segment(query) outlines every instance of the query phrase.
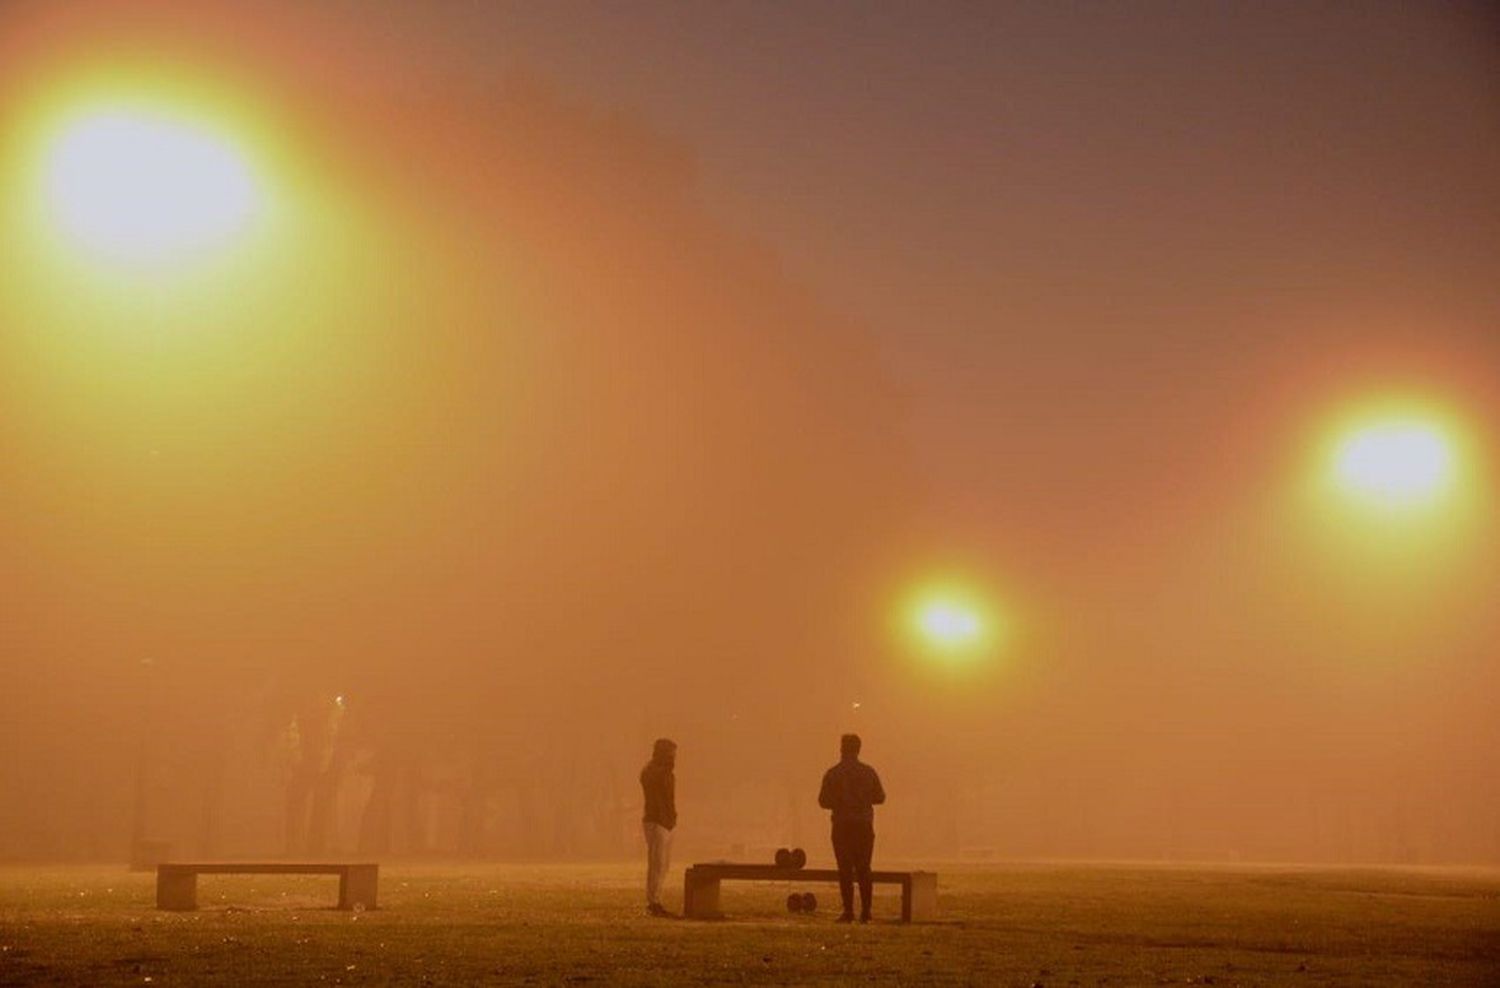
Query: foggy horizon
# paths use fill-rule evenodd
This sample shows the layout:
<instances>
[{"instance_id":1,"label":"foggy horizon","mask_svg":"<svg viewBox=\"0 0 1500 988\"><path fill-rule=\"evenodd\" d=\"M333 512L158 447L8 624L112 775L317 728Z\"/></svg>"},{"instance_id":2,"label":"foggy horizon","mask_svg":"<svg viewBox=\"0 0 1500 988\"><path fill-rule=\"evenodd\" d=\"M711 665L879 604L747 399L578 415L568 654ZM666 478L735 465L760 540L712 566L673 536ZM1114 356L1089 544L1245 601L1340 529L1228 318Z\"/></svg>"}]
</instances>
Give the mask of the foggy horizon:
<instances>
[{"instance_id":1,"label":"foggy horizon","mask_svg":"<svg viewBox=\"0 0 1500 988\"><path fill-rule=\"evenodd\" d=\"M200 856L313 853L466 859L602 860L634 855L641 807L635 778L658 736L677 740L681 847L702 855L822 841L817 781L856 730L891 797L879 820L883 856L1500 865L1500 502L1495 491L1500 402L1500 27L1483 5L1163 5L1066 11L1048 4L820 5L361 4L19 3L0 12L0 593L0 859L116 861L142 838ZM222 258L162 269L90 258L49 227L37 179L55 118L102 87L182 100L244 144L264 206ZM1392 410L1438 424L1449 487L1407 514L1358 504L1328 478L1346 432ZM912 610L940 599L981 630L972 644L923 641Z\"/></svg>"}]
</instances>

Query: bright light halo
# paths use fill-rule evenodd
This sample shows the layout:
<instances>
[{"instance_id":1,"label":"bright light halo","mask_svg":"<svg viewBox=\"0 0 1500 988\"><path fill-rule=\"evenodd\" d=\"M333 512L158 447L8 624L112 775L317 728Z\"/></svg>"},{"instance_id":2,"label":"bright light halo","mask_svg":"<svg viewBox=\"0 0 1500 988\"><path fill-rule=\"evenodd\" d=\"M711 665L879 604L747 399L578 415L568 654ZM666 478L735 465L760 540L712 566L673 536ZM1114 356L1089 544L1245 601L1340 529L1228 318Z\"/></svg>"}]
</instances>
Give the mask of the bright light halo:
<instances>
[{"instance_id":1,"label":"bright light halo","mask_svg":"<svg viewBox=\"0 0 1500 988\"><path fill-rule=\"evenodd\" d=\"M1334 475L1340 487L1349 493L1384 506L1399 507L1426 503L1440 496L1451 485L1454 463L1452 443L1443 429L1431 422L1411 418L1376 421L1359 427L1338 444L1334 456Z\"/></svg>"},{"instance_id":2,"label":"bright light halo","mask_svg":"<svg viewBox=\"0 0 1500 988\"><path fill-rule=\"evenodd\" d=\"M98 257L125 263L153 263L211 248L239 234L251 222L259 203L259 189L248 163L233 143L206 127L159 112L134 108L107 108L77 116L61 127L47 149L43 175L45 203L53 220L69 240Z\"/></svg>"},{"instance_id":3,"label":"bright light halo","mask_svg":"<svg viewBox=\"0 0 1500 988\"><path fill-rule=\"evenodd\" d=\"M989 655L997 633L996 618L991 609L967 588L955 585L932 584L912 594L903 610L904 632L920 654L934 660L964 663Z\"/></svg>"},{"instance_id":4,"label":"bright light halo","mask_svg":"<svg viewBox=\"0 0 1500 988\"><path fill-rule=\"evenodd\" d=\"M930 641L941 645L956 646L974 642L980 637L982 626L978 615L971 610L950 602L935 601L925 605L918 614L918 624L922 632Z\"/></svg>"}]
</instances>

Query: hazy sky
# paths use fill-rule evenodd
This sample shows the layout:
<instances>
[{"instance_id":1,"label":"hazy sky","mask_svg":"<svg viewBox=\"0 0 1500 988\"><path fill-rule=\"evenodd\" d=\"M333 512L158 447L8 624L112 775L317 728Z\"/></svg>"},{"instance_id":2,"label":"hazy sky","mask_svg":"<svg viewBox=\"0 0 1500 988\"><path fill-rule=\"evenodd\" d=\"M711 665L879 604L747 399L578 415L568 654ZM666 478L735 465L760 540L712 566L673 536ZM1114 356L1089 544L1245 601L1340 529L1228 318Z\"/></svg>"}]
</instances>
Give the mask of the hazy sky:
<instances>
[{"instance_id":1,"label":"hazy sky","mask_svg":"<svg viewBox=\"0 0 1500 988\"><path fill-rule=\"evenodd\" d=\"M385 712L357 750L490 765L502 785L562 777L603 748L602 776L629 789L635 748L661 732L683 740L684 784L720 822L765 812L764 790L816 775L837 730L860 725L895 786L889 831L915 851L990 843L1014 852L1496 859L1500 796L1487 756L1500 741L1500 510L1500 28L1484 5L1404 3L203 3L143 2L0 6L5 211L0 391L0 585L16 603L0 637L19 704L0 736L19 756L0 764L1 831L52 850L84 846L46 807L126 799L125 735L152 689L137 656L159 654L199 725L239 753L217 761L187 743L189 800L297 706L341 694ZM154 72L244 125L284 198L283 241L250 250L250 282L226 271L160 297L86 273L37 230L27 140L91 66L124 59L123 87ZM1326 438L1348 412L1395 396L1442 412L1461 456L1459 492L1438 516L1375 528L1307 496L1328 469ZM971 668L923 664L889 633L900 595L936 571L958 575L1015 625L1005 649ZM257 696L222 723L204 696ZM350 819L373 783L353 772ZM706 827L694 839L715 850L734 835ZM157 350L121 327L159 327ZM935 810L961 795L961 825ZM559 764L516 761L533 746Z\"/></svg>"},{"instance_id":2,"label":"hazy sky","mask_svg":"<svg viewBox=\"0 0 1500 988\"><path fill-rule=\"evenodd\" d=\"M700 195L739 229L768 240L796 276L877 331L891 371L909 397L913 438L946 518L988 523L997 504L1063 511L1075 526L1109 522L1109 512L1080 512L1062 490L1110 479L1116 498L1155 497L1161 469L1214 489L1225 432L1247 415L1264 423L1266 394L1295 388L1308 364L1345 364L1349 378L1326 382L1330 401L1380 378L1494 365L1500 213L1500 30L1482 4L733 3L437 5L400 9L362 24L416 57L484 84L512 65L528 68L584 100L642 116L688 146L701 171ZM1027 433L1047 435L1045 464L1028 445Z\"/></svg>"}]
</instances>

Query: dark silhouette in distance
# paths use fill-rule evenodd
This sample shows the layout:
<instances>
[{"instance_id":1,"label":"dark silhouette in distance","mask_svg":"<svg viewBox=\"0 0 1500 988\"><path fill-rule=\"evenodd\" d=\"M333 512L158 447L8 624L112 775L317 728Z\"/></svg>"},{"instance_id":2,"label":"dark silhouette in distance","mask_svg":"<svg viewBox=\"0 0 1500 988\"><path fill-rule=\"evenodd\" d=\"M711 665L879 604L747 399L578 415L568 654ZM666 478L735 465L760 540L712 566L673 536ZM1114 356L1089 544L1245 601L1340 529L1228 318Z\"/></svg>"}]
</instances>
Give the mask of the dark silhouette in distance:
<instances>
[{"instance_id":1,"label":"dark silhouette in distance","mask_svg":"<svg viewBox=\"0 0 1500 988\"><path fill-rule=\"evenodd\" d=\"M860 922L870 921L872 893L871 866L874 841L874 806L885 803L886 796L876 771L858 758L863 743L857 734L844 734L841 739L839 762L824 774L819 795L819 805L831 811L833 847L838 867L843 910L837 921L850 923L853 919L853 884L858 881L861 903Z\"/></svg>"},{"instance_id":2,"label":"dark silhouette in distance","mask_svg":"<svg viewBox=\"0 0 1500 988\"><path fill-rule=\"evenodd\" d=\"M643 826L647 855L646 889L648 914L654 916L671 916L660 902L660 892L669 867L672 836L677 820L675 801L675 761L677 746L671 739L662 738L655 740L651 758L641 771L640 778L644 799Z\"/></svg>"}]
</instances>

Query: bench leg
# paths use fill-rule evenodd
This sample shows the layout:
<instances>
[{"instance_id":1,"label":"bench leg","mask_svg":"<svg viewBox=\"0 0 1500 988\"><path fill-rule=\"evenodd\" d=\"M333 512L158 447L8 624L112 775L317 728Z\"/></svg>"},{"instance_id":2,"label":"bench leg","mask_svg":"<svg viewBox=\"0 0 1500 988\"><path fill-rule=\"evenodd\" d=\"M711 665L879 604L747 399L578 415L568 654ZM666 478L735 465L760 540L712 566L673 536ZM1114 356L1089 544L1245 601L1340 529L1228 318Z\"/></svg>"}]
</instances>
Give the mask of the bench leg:
<instances>
[{"instance_id":1,"label":"bench leg","mask_svg":"<svg viewBox=\"0 0 1500 988\"><path fill-rule=\"evenodd\" d=\"M169 871L158 868L156 902L158 909L188 911L197 909L196 890L197 875L192 872Z\"/></svg>"},{"instance_id":2,"label":"bench leg","mask_svg":"<svg viewBox=\"0 0 1500 988\"><path fill-rule=\"evenodd\" d=\"M695 875L691 867L685 872L684 887L684 916L689 918L706 919L716 918L721 915L720 906L720 880L716 878L708 879L701 878Z\"/></svg>"},{"instance_id":3,"label":"bench leg","mask_svg":"<svg viewBox=\"0 0 1500 988\"><path fill-rule=\"evenodd\" d=\"M339 899L338 908L346 910L357 908L370 909L376 908L378 877L378 865L348 867L340 875Z\"/></svg>"},{"instance_id":4,"label":"bench leg","mask_svg":"<svg viewBox=\"0 0 1500 988\"><path fill-rule=\"evenodd\" d=\"M929 921L936 918L937 910L937 901L936 874L928 872L915 872L902 883L902 921L907 923Z\"/></svg>"}]
</instances>

